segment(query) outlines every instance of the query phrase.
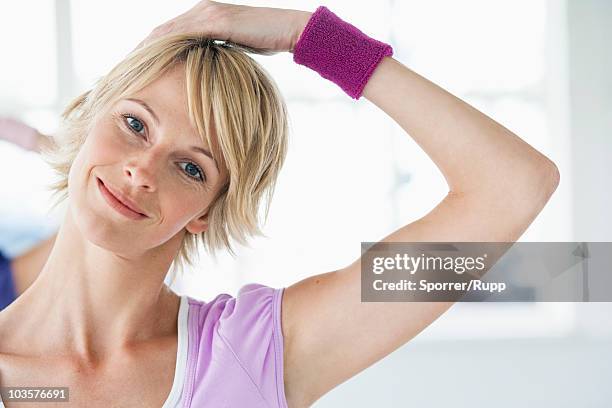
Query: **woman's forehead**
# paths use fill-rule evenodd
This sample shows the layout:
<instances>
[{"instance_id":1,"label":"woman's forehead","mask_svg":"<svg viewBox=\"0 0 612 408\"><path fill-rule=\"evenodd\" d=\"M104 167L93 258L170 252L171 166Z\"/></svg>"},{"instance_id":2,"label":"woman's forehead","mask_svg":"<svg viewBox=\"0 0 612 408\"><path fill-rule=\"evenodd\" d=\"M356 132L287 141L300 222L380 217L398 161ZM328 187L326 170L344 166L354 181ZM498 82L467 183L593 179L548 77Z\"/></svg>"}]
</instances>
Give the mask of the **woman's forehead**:
<instances>
[{"instance_id":1,"label":"woman's forehead","mask_svg":"<svg viewBox=\"0 0 612 408\"><path fill-rule=\"evenodd\" d=\"M134 97L145 101L169 113L181 114L185 118L189 119L188 110L188 103L184 69L178 68L174 68L167 71L141 89L133 93Z\"/></svg>"}]
</instances>

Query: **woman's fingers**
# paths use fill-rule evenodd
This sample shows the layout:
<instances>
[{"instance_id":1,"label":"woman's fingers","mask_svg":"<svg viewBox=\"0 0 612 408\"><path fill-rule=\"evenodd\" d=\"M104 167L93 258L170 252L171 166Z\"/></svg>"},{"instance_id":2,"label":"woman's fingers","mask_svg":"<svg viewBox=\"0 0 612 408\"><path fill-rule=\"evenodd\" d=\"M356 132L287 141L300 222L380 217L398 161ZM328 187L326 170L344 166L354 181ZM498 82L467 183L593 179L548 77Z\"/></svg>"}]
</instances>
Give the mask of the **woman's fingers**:
<instances>
[{"instance_id":1,"label":"woman's fingers","mask_svg":"<svg viewBox=\"0 0 612 408\"><path fill-rule=\"evenodd\" d=\"M148 44L152 41L170 32L174 29L174 22L170 21L165 23L154 28L145 39L140 42L134 49L138 49ZM172 22L172 26L170 23Z\"/></svg>"},{"instance_id":2,"label":"woman's fingers","mask_svg":"<svg viewBox=\"0 0 612 408\"><path fill-rule=\"evenodd\" d=\"M152 31L138 47L145 45L160 37L172 34L185 34L190 33L239 44L263 55L271 55L277 52L292 51L299 34L304 28L312 13L296 10L266 7L257 7L209 1L205 0L199 3L186 12L156 27Z\"/></svg>"},{"instance_id":3,"label":"woman's fingers","mask_svg":"<svg viewBox=\"0 0 612 408\"><path fill-rule=\"evenodd\" d=\"M169 34L196 33L203 35L207 34L207 29L211 29L208 16L217 3L206 0L198 3L188 11L173 18L154 28L149 34L136 48L139 48L161 37Z\"/></svg>"}]
</instances>

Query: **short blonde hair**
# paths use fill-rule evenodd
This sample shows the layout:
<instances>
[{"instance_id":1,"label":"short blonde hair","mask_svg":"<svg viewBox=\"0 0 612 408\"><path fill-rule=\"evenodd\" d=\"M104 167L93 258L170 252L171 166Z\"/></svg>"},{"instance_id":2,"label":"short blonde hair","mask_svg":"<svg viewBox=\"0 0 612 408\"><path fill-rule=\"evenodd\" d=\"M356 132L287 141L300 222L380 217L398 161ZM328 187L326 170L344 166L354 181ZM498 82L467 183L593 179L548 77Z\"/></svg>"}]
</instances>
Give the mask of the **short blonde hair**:
<instances>
[{"instance_id":1,"label":"short blonde hair","mask_svg":"<svg viewBox=\"0 0 612 408\"><path fill-rule=\"evenodd\" d=\"M258 224L258 214L262 199L266 198L265 217L266 221L278 174L284 162L288 146L288 117L285 102L275 83L264 69L247 52L268 55L268 51L255 49L227 41L223 42L194 35L183 34L162 37L147 45L133 51L107 74L97 81L94 87L73 100L62 113L62 122L50 148L42 150L43 158L61 178L48 187L59 197L53 207L68 198L68 176L70 168L98 115L118 100L140 90L178 64L184 64L189 114L201 137L211 148L216 161L227 168L229 179L208 207L209 227L200 234L186 233L172 268L173 275L187 264L193 266L192 255L197 255L198 240L215 259L217 250L226 249L235 257L230 238L246 245L248 236L264 236ZM215 130L219 144L212 144L210 129Z\"/></svg>"}]
</instances>

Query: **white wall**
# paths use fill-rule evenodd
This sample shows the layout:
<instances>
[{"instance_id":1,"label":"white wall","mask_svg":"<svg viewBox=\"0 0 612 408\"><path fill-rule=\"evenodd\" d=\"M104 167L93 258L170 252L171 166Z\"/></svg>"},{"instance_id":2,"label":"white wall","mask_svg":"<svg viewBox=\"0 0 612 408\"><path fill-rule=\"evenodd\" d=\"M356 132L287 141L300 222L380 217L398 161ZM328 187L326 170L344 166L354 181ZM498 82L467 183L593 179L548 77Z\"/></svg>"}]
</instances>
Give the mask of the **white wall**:
<instances>
[{"instance_id":1,"label":"white wall","mask_svg":"<svg viewBox=\"0 0 612 408\"><path fill-rule=\"evenodd\" d=\"M566 338L554 341L547 340L461 341L434 343L409 343L359 375L338 387L314 404L314 408L361 407L416 407L420 408L437 407L468 408L480 407L513 408L521 407L564 408L611 407L612 391L609 385L612 377L612 355L609 341Z\"/></svg>"},{"instance_id":2,"label":"white wall","mask_svg":"<svg viewBox=\"0 0 612 408\"><path fill-rule=\"evenodd\" d=\"M576 240L585 241L612 241L612 160L612 2L605 0L586 0L568 2L569 28L569 38L571 109L571 121L573 172L573 196L575 200L573 211L573 221Z\"/></svg>"}]
</instances>

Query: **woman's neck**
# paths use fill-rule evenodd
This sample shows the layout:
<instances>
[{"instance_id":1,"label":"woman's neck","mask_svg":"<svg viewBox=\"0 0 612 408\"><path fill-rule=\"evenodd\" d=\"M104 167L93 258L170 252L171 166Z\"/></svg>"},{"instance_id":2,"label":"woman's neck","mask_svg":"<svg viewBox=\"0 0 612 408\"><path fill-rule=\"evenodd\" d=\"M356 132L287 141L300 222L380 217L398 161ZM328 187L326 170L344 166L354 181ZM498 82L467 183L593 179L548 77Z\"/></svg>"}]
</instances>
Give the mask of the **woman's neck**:
<instances>
[{"instance_id":1,"label":"woman's neck","mask_svg":"<svg viewBox=\"0 0 612 408\"><path fill-rule=\"evenodd\" d=\"M152 254L129 258L112 253L86 240L76 226L68 208L48 259L39 276L29 288L0 315L0 320L5 344L11 339L15 340L14 347L19 347L20 339L28 338L27 348L41 354L54 353L77 355L84 359L98 359L111 354L114 350L161 336L176 334L176 321L180 299L164 285L164 278L173 258L171 244Z\"/></svg>"}]
</instances>

